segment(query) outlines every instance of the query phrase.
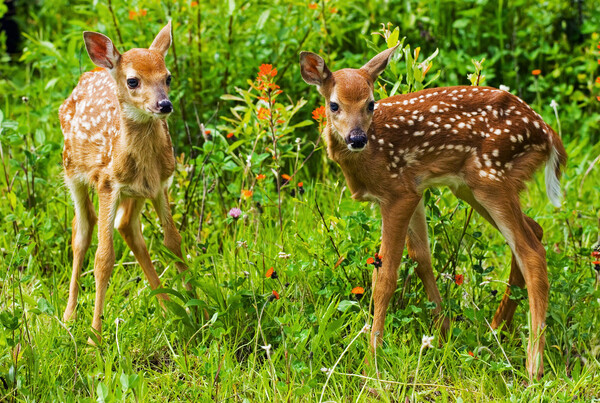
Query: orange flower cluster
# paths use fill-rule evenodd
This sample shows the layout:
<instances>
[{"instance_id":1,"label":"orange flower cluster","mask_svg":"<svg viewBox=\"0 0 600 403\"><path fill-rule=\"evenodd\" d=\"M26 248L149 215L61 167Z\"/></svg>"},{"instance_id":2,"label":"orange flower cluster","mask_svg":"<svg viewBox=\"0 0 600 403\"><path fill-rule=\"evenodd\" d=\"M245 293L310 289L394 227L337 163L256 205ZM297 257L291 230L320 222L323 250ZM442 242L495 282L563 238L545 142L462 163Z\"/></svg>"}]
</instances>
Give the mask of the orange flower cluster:
<instances>
[{"instance_id":1,"label":"orange flower cluster","mask_svg":"<svg viewBox=\"0 0 600 403\"><path fill-rule=\"evenodd\" d=\"M138 11L134 10L130 10L129 13L129 18L130 20L134 20L137 17L144 17L147 15L147 11L146 9L142 9Z\"/></svg>"},{"instance_id":2,"label":"orange flower cluster","mask_svg":"<svg viewBox=\"0 0 600 403\"><path fill-rule=\"evenodd\" d=\"M258 114L258 119L261 120L269 120L271 115L269 109L261 107L259 107L257 112Z\"/></svg>"},{"instance_id":3,"label":"orange flower cluster","mask_svg":"<svg viewBox=\"0 0 600 403\"><path fill-rule=\"evenodd\" d=\"M460 274L456 274L455 277L454 282L455 280L455 284L459 286L463 284L464 280L464 275Z\"/></svg>"},{"instance_id":4,"label":"orange flower cluster","mask_svg":"<svg viewBox=\"0 0 600 403\"><path fill-rule=\"evenodd\" d=\"M543 72L539 69L536 69L532 71L532 75L536 76L541 74Z\"/></svg>"},{"instance_id":5,"label":"orange flower cluster","mask_svg":"<svg viewBox=\"0 0 600 403\"><path fill-rule=\"evenodd\" d=\"M277 92L280 87L273 82L273 80L277 74L277 69L270 64L262 64L259 69L259 71L256 80L256 88L260 91L273 92Z\"/></svg>"},{"instance_id":6,"label":"orange flower cluster","mask_svg":"<svg viewBox=\"0 0 600 403\"><path fill-rule=\"evenodd\" d=\"M263 180L267 177L263 174L259 174L256 176L256 180Z\"/></svg>"},{"instance_id":7,"label":"orange flower cluster","mask_svg":"<svg viewBox=\"0 0 600 403\"><path fill-rule=\"evenodd\" d=\"M191 7L195 7L198 6L198 2L196 1L192 1L190 5Z\"/></svg>"},{"instance_id":8,"label":"orange flower cluster","mask_svg":"<svg viewBox=\"0 0 600 403\"><path fill-rule=\"evenodd\" d=\"M312 115L313 119L318 122L321 123L321 122L327 120L325 106L321 106L312 111Z\"/></svg>"},{"instance_id":9,"label":"orange flower cluster","mask_svg":"<svg viewBox=\"0 0 600 403\"><path fill-rule=\"evenodd\" d=\"M253 194L253 191L251 190L242 190L242 198L247 199L251 198Z\"/></svg>"},{"instance_id":10,"label":"orange flower cluster","mask_svg":"<svg viewBox=\"0 0 600 403\"><path fill-rule=\"evenodd\" d=\"M382 256L377 253L375 253L374 257L369 257L366 262L367 264L371 264L375 266L375 268L380 268L382 265Z\"/></svg>"}]
</instances>

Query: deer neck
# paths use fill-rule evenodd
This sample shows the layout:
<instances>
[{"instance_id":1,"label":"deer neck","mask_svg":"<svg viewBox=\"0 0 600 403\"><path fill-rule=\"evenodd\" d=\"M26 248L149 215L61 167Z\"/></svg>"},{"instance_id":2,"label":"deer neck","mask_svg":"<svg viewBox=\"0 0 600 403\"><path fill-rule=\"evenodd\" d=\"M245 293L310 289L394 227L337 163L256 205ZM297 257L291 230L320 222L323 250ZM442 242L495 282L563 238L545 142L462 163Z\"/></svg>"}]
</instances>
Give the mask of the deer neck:
<instances>
[{"instance_id":1,"label":"deer neck","mask_svg":"<svg viewBox=\"0 0 600 403\"><path fill-rule=\"evenodd\" d=\"M364 151L358 152L353 152L349 150L346 144L330 125L325 128L324 134L329 158L339 164L345 177L348 187L352 194L352 198L363 201L380 201L382 196L380 185L374 176L380 171L379 161L375 159L375 146L369 143Z\"/></svg>"},{"instance_id":2,"label":"deer neck","mask_svg":"<svg viewBox=\"0 0 600 403\"><path fill-rule=\"evenodd\" d=\"M153 119L141 122L122 117L121 122L121 129L115 140L114 164L117 180L124 185L123 189L124 193L134 197L141 197L152 198L156 196L173 172L175 164L170 138L165 120Z\"/></svg>"}]
</instances>

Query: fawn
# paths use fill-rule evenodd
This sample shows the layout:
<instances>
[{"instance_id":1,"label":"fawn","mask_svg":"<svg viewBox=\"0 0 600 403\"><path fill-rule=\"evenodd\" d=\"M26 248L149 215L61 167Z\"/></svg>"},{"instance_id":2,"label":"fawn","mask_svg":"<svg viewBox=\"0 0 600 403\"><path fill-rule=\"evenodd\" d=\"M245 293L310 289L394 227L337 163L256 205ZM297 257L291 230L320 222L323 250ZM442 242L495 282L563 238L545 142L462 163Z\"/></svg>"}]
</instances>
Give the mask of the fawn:
<instances>
[{"instance_id":1,"label":"fawn","mask_svg":"<svg viewBox=\"0 0 600 403\"><path fill-rule=\"evenodd\" d=\"M64 136L63 160L65 181L71 193L75 208L75 216L72 223L73 264L68 303L64 315L65 322L73 317L77 302L79 278L85 255L91 241L94 224L98 221L98 244L94 265L96 293L92 326L101 341L101 318L109 279L112 273L115 260L113 241L113 228L117 228L141 266L152 289L160 288L160 281L147 250L141 230L140 215L146 199L150 199L160 219L164 232L164 245L181 260L175 263L180 273L186 270L181 251L181 237L174 224L168 200L168 189L175 166L172 144L166 120L174 108L168 96L171 76L165 65L164 58L172 42L170 21L157 35L149 49L131 49L121 55L110 39L103 34L85 31L83 35L88 54L98 68L83 74L72 93L59 109L60 122ZM98 220L87 190L92 186L97 190L99 209Z\"/></svg>"},{"instance_id":2,"label":"fawn","mask_svg":"<svg viewBox=\"0 0 600 403\"><path fill-rule=\"evenodd\" d=\"M370 345L375 349L382 340L386 310L397 285L397 273L406 240L409 257L417 262L417 273L422 281L429 300L436 302L435 315L440 314L442 301L433 272L422 193L427 187L445 185L459 198L465 201L502 233L513 252L509 283L520 287L527 286L530 305L531 323L526 365L530 378L542 377L545 318L548 304L549 284L544 248L541 243L543 232L541 227L521 211L519 196L524 184L545 161L546 192L554 205L560 206L561 192L559 178L567 157L561 139L528 105L510 93L492 88L462 86L426 89L415 93L393 96L375 103L373 95L374 82L388 63L397 46L380 53L359 69L342 69L332 73L319 55L309 52L300 52L301 73L305 82L315 86L326 101L327 123L324 133L329 157L340 165L354 200L376 200L380 205L382 220L381 268L373 273L374 314ZM511 300L508 286L492 323L493 329L511 321L518 302ZM446 331L449 325L448 318L440 318L442 332Z\"/></svg>"}]
</instances>

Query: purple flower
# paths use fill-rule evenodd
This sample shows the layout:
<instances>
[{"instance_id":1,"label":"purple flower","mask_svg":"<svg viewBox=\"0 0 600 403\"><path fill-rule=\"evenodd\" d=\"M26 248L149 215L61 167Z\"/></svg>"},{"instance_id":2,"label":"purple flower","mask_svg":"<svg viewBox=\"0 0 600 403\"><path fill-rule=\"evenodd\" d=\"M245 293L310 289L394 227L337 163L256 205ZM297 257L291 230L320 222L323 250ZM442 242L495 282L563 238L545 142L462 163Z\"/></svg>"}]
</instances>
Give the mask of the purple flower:
<instances>
[{"instance_id":1,"label":"purple flower","mask_svg":"<svg viewBox=\"0 0 600 403\"><path fill-rule=\"evenodd\" d=\"M233 209L232 207L228 213L228 215L235 219L239 218L242 213L242 212L239 208L235 207Z\"/></svg>"}]
</instances>

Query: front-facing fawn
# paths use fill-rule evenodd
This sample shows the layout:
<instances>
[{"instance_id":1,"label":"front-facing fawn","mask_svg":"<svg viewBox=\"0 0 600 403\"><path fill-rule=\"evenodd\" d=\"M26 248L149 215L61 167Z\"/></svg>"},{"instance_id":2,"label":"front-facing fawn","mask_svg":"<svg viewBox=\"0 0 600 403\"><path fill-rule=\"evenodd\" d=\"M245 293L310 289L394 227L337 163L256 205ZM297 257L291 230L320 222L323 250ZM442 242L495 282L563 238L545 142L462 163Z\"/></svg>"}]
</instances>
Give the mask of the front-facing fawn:
<instances>
[{"instance_id":1,"label":"front-facing fawn","mask_svg":"<svg viewBox=\"0 0 600 403\"><path fill-rule=\"evenodd\" d=\"M63 161L65 181L71 193L75 208L75 216L72 223L73 264L68 303L64 315L65 322L74 316L77 303L79 279L86 252L90 245L94 224L98 221L98 246L95 257L94 270L96 293L92 327L97 331L97 339L101 340L101 320L106 292L115 261L113 242L113 228L117 228L141 266L153 290L160 286L160 281L147 250L141 229L140 216L146 199L150 199L160 219L164 232L164 245L182 260L181 237L174 224L168 200L168 189L175 166L172 144L166 120L174 108L168 97L171 76L165 65L164 58L172 42L170 21L156 37L149 49L132 49L120 55L110 39L100 33L84 32L85 45L90 58L99 68L82 75L77 86L59 109L60 121L64 137ZM98 196L99 212L97 218L88 194L89 187L95 188ZM176 265L180 273L188 268L179 260Z\"/></svg>"},{"instance_id":2,"label":"front-facing fawn","mask_svg":"<svg viewBox=\"0 0 600 403\"><path fill-rule=\"evenodd\" d=\"M372 348L381 343L387 306L397 286L397 273L406 240L409 256L417 262L417 273L423 283L429 299L437 304L435 313L440 314L442 300L433 274L422 194L427 187L445 185L459 198L467 202L481 215L503 234L512 251L512 261L509 284L520 287L527 285L531 317L529 344L527 350L527 368L530 378L542 377L545 322L548 303L549 285L544 247L541 243L543 228L521 211L519 193L538 168L545 163L546 186L548 195L553 204L560 206L560 167L566 163L566 152L559 137L528 105L510 93L492 88L463 86L427 89L415 93L395 96L375 102L373 95L373 83L384 69L396 47L380 53L360 69L343 69L332 73L319 55L302 51L300 59L302 77L308 84L315 85L326 100L327 124L324 133L329 157L340 165L354 199L375 200L380 204L382 219L382 268L373 272L374 315L371 338ZM493 329L511 321L517 305L516 301L510 299L510 286L506 291L492 322ZM448 330L448 320L440 317L441 329Z\"/></svg>"}]
</instances>

